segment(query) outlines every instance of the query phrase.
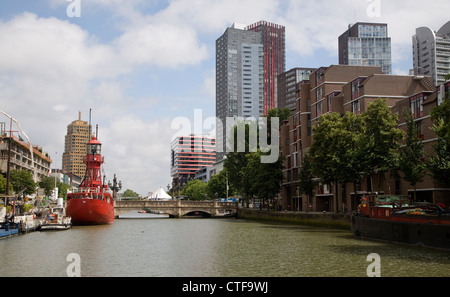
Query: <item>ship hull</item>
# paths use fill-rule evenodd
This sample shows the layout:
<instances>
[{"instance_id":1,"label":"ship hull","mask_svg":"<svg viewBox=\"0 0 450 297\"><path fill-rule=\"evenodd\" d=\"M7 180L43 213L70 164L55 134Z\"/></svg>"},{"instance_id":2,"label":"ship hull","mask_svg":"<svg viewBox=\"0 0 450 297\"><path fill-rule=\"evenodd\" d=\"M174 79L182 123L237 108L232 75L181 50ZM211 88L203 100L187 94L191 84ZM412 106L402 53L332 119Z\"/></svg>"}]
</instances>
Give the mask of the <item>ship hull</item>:
<instances>
[{"instance_id":1,"label":"ship hull","mask_svg":"<svg viewBox=\"0 0 450 297\"><path fill-rule=\"evenodd\" d=\"M450 224L438 224L418 222L399 221L384 219L378 219L366 217L359 215L353 215L351 219L351 228L354 235L359 238L363 238L381 240L385 241L418 245L432 248L436 248L450 250Z\"/></svg>"},{"instance_id":2,"label":"ship hull","mask_svg":"<svg viewBox=\"0 0 450 297\"><path fill-rule=\"evenodd\" d=\"M66 210L67 216L71 216L72 225L78 226L81 225L99 225L112 224L114 221L114 205L110 204L103 200L95 199L88 199L78 198L76 199L68 199L67 204Z\"/></svg>"}]
</instances>

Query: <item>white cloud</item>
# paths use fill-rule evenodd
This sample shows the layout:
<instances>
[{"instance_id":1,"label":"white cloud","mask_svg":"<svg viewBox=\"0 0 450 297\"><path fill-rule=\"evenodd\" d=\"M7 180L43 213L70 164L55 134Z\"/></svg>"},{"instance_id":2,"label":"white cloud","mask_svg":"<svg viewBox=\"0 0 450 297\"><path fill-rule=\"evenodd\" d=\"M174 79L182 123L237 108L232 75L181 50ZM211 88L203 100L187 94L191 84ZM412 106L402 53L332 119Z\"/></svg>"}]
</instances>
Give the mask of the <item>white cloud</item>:
<instances>
[{"instance_id":1,"label":"white cloud","mask_svg":"<svg viewBox=\"0 0 450 297\"><path fill-rule=\"evenodd\" d=\"M212 102L215 95L214 60L215 40L234 22L249 24L262 20L285 25L287 52L319 66L328 66L319 53L337 59L337 37L347 29L348 24L360 21L388 23L394 63L394 72L405 74L411 66L411 39L416 27L425 26L437 30L448 21L449 0L432 0L425 7L421 1L353 0L330 1L276 0L172 0L168 1L124 0L81 0L81 18L76 19L39 16L29 12L18 14L8 20L0 19L0 108L18 118L32 141L44 147L53 156L58 151L56 164L60 166L67 125L77 118L80 109L85 120L90 107L93 111L93 121L100 123L101 138L106 153L106 172L110 177L115 172L126 186L143 194L159 186L165 186L170 178L169 168L170 138L175 132L170 130L171 114L163 114L164 111L182 113L191 118L194 108L202 108L209 97ZM49 0L52 12L65 13L69 2L65 0ZM380 3L380 17L370 17L367 13L368 6L376 1ZM184 82L170 81L171 73L180 73L180 68L185 76L179 75ZM100 35L107 26L112 26L107 39ZM190 79L195 76L200 77L193 86Z\"/></svg>"},{"instance_id":2,"label":"white cloud","mask_svg":"<svg viewBox=\"0 0 450 297\"><path fill-rule=\"evenodd\" d=\"M171 128L171 119L167 118L161 119L157 121L148 122L129 114L117 118L107 127L102 130L99 137L104 146L105 164L105 169L111 177L115 172L119 180L122 180L124 189L132 189L144 195L148 192L156 190L160 186L164 187L171 182L170 177L170 146L171 138L174 132Z\"/></svg>"}]
</instances>

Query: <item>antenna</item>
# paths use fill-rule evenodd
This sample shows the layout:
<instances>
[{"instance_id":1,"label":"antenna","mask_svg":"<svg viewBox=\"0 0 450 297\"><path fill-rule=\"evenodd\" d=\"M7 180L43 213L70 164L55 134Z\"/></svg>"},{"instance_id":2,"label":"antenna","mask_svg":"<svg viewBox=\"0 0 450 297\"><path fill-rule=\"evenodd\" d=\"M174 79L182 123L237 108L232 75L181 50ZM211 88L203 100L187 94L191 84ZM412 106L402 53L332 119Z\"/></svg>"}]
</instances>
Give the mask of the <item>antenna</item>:
<instances>
[{"instance_id":1,"label":"antenna","mask_svg":"<svg viewBox=\"0 0 450 297\"><path fill-rule=\"evenodd\" d=\"M91 136L91 108L89 111L89 133L88 138L90 142Z\"/></svg>"},{"instance_id":2,"label":"antenna","mask_svg":"<svg viewBox=\"0 0 450 297\"><path fill-rule=\"evenodd\" d=\"M98 124L96 124L96 137L98 140Z\"/></svg>"}]
</instances>

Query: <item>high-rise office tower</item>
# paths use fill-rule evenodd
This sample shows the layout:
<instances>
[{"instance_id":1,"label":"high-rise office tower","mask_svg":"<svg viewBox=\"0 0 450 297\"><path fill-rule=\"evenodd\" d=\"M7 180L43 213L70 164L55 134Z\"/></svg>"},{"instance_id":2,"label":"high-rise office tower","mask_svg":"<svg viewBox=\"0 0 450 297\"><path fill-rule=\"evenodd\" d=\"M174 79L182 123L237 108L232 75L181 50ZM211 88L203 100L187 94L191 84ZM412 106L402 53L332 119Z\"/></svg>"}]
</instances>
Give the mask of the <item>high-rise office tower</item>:
<instances>
[{"instance_id":1,"label":"high-rise office tower","mask_svg":"<svg viewBox=\"0 0 450 297\"><path fill-rule=\"evenodd\" d=\"M241 24L234 24L225 31L223 35L216 40L216 113L217 121L216 126L217 158L221 160L226 152L227 126L227 118L256 118L265 115L270 108L276 107L276 97L277 93L276 82L276 76L284 71L285 65L284 34L284 27L262 21L247 27Z\"/></svg>"},{"instance_id":2,"label":"high-rise office tower","mask_svg":"<svg viewBox=\"0 0 450 297\"><path fill-rule=\"evenodd\" d=\"M261 43L263 44L264 54L264 84L263 88L264 104L264 114L267 115L269 109L278 107L277 100L277 76L285 71L285 28L284 26L264 21L260 21L248 26L247 30L261 33Z\"/></svg>"},{"instance_id":3,"label":"high-rise office tower","mask_svg":"<svg viewBox=\"0 0 450 297\"><path fill-rule=\"evenodd\" d=\"M216 116L217 120L216 127L217 151L217 158L222 159L226 151L226 130L227 118L238 118L236 117L248 118L252 117L256 119L263 114L263 74L264 60L263 46L260 42L261 38L261 34L256 32L246 30L245 25L233 24L231 27L227 28L223 35L216 40Z\"/></svg>"},{"instance_id":4,"label":"high-rise office tower","mask_svg":"<svg viewBox=\"0 0 450 297\"><path fill-rule=\"evenodd\" d=\"M204 136L197 136L193 135L176 137L171 144L171 170L172 184L174 187L181 188L185 185L192 179L194 179L197 171L203 167L211 167L216 160L215 141L216 139Z\"/></svg>"},{"instance_id":5,"label":"high-rise office tower","mask_svg":"<svg viewBox=\"0 0 450 297\"><path fill-rule=\"evenodd\" d=\"M81 112L79 112L79 116L78 120L74 121L68 125L67 130L67 134L65 137L65 150L62 156L62 169L64 174L71 175L75 175L82 178L85 174L86 166L83 161L84 156L85 157L87 149L87 144L90 140L89 135L91 131L91 127L87 121L81 121Z\"/></svg>"},{"instance_id":6,"label":"high-rise office tower","mask_svg":"<svg viewBox=\"0 0 450 297\"><path fill-rule=\"evenodd\" d=\"M339 64L345 65L380 66L384 74L391 74L392 70L391 53L391 39L388 34L387 24L369 23L361 23L360 22L349 26L348 30L339 37Z\"/></svg>"},{"instance_id":7,"label":"high-rise office tower","mask_svg":"<svg viewBox=\"0 0 450 297\"><path fill-rule=\"evenodd\" d=\"M416 34L412 37L413 49L413 55L414 75L424 75L431 76L435 86L439 85L445 82L445 76L450 73L450 20L436 32L427 27L420 27L416 29Z\"/></svg>"},{"instance_id":8,"label":"high-rise office tower","mask_svg":"<svg viewBox=\"0 0 450 297\"><path fill-rule=\"evenodd\" d=\"M295 112L296 106L296 85L301 81L305 80L309 80L310 74L314 72L314 68L298 68L293 68L279 75L278 76L278 108L284 108L286 107L290 109L292 116Z\"/></svg>"}]
</instances>

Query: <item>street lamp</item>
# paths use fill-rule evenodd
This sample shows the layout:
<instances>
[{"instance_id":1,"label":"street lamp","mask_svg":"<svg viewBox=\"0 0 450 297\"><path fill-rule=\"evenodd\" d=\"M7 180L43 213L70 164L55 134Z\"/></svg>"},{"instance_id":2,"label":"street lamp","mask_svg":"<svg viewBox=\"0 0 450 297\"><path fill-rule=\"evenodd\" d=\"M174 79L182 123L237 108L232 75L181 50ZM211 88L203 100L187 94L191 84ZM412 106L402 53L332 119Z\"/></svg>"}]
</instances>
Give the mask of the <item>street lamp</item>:
<instances>
[{"instance_id":1,"label":"street lamp","mask_svg":"<svg viewBox=\"0 0 450 297\"><path fill-rule=\"evenodd\" d=\"M108 186L113 192L113 198L115 201L117 194L117 192L121 190L122 186L121 180L117 183L116 173L115 175L114 173L113 184L110 183L110 181L108 181Z\"/></svg>"}]
</instances>

